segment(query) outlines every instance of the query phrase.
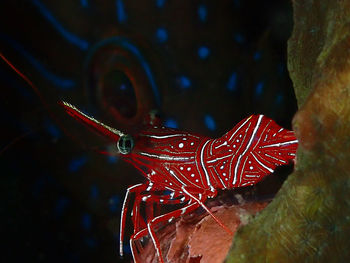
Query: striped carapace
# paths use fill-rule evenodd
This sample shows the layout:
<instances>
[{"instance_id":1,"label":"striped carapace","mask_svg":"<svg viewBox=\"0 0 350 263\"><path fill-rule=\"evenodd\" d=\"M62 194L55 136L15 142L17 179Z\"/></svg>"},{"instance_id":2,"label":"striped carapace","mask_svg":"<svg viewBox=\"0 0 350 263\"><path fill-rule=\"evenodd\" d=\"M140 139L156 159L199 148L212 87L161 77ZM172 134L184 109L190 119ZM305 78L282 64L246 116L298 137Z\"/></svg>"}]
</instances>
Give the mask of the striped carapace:
<instances>
[{"instance_id":1,"label":"striped carapace","mask_svg":"<svg viewBox=\"0 0 350 263\"><path fill-rule=\"evenodd\" d=\"M123 255L123 249L124 229L130 196L134 194L135 198L131 215L135 233L129 238L134 260L138 261L138 251L135 241L145 236L150 235L160 262L164 262L158 239L155 232L155 227L159 222L164 222L195 210L201 206L229 233L232 232L218 220L204 204L206 199L215 197L218 189L229 189L257 184L266 176L272 173L277 166L284 165L294 160L298 143L293 131L287 130L279 126L272 120L262 115L252 115L239 123L231 130L219 138L213 139L200 135L159 126L148 125L136 135L132 136L110 127L83 113L69 103L61 102L65 109L70 115L86 124L115 143L122 158L137 168L146 178L148 182L135 185L128 188L124 201L121 215L120 232L120 254ZM160 205L182 204L182 208L163 214L158 213ZM146 218L140 212L141 204L145 206Z\"/></svg>"}]
</instances>

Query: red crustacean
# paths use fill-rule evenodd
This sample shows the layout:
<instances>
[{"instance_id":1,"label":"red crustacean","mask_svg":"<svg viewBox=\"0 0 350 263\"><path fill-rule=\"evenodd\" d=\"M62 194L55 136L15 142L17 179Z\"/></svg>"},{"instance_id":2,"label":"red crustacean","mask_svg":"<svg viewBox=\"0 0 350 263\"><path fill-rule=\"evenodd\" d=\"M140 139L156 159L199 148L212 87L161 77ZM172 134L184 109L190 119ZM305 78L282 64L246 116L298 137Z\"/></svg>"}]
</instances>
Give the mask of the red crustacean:
<instances>
[{"instance_id":1,"label":"red crustacean","mask_svg":"<svg viewBox=\"0 0 350 263\"><path fill-rule=\"evenodd\" d=\"M231 130L218 139L212 139L201 135L158 126L148 125L137 134L132 136L110 127L83 113L69 103L62 102L63 107L71 115L114 142L122 158L138 169L146 178L148 182L135 185L128 188L125 197L121 214L120 233L120 255L123 255L123 248L124 230L130 196L134 194L135 198L131 214L134 227L134 232L130 239L131 248L134 260L137 261L138 248L135 241L149 234L154 245L160 262L164 262L159 243L155 230L157 224L188 213L200 207L204 208L227 232L232 234L230 230L217 219L204 204L207 198L214 198L217 194L217 189L229 189L257 184L266 176L272 173L277 166L284 165L295 159L298 142L293 132L280 127L272 120L262 115L252 115L239 123ZM183 207L161 215L155 207L178 203ZM146 209L146 223L140 211L142 203Z\"/></svg>"}]
</instances>

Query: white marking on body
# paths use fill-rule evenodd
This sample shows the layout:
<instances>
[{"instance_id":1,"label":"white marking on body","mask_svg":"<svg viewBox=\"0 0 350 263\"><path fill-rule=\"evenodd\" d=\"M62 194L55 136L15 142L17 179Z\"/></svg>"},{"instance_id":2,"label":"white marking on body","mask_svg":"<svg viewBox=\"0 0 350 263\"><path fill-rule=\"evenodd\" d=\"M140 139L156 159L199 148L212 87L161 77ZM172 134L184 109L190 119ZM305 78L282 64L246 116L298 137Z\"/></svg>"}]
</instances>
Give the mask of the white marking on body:
<instances>
[{"instance_id":1,"label":"white marking on body","mask_svg":"<svg viewBox=\"0 0 350 263\"><path fill-rule=\"evenodd\" d=\"M222 159L224 159L232 156L232 154L230 154L228 155L216 158L212 160L207 161L207 163L212 163Z\"/></svg>"},{"instance_id":2,"label":"white marking on body","mask_svg":"<svg viewBox=\"0 0 350 263\"><path fill-rule=\"evenodd\" d=\"M272 144L263 146L260 147L263 148L273 147L277 146L278 147L286 145L298 143L298 140L292 140L294 141L290 141L281 143Z\"/></svg>"},{"instance_id":3,"label":"white marking on body","mask_svg":"<svg viewBox=\"0 0 350 263\"><path fill-rule=\"evenodd\" d=\"M256 156L252 153L251 155L253 156L253 157L259 164L270 172L272 173L274 170L270 168L265 165L260 161L258 160Z\"/></svg>"},{"instance_id":4,"label":"white marking on body","mask_svg":"<svg viewBox=\"0 0 350 263\"><path fill-rule=\"evenodd\" d=\"M227 145L227 141L225 141L225 142L219 145L214 147L216 149L217 149L223 146Z\"/></svg>"},{"instance_id":5,"label":"white marking on body","mask_svg":"<svg viewBox=\"0 0 350 263\"><path fill-rule=\"evenodd\" d=\"M218 176L219 179L224 188L227 189L226 185L225 184L222 180L220 176Z\"/></svg>"},{"instance_id":6,"label":"white marking on body","mask_svg":"<svg viewBox=\"0 0 350 263\"><path fill-rule=\"evenodd\" d=\"M251 169L249 170L253 170L253 166L248 167Z\"/></svg>"},{"instance_id":7,"label":"white marking on body","mask_svg":"<svg viewBox=\"0 0 350 263\"><path fill-rule=\"evenodd\" d=\"M234 175L233 186L237 181L237 177L238 167L240 163L241 159L246 153L250 147L251 144L256 134L261 122L263 115L259 115L258 121L255 127L248 143L247 146L244 151L241 155L239 155L234 171Z\"/></svg>"},{"instance_id":8,"label":"white marking on body","mask_svg":"<svg viewBox=\"0 0 350 263\"><path fill-rule=\"evenodd\" d=\"M286 161L279 159L266 153L265 154L265 155L271 158L284 163L288 163Z\"/></svg>"},{"instance_id":9,"label":"white marking on body","mask_svg":"<svg viewBox=\"0 0 350 263\"><path fill-rule=\"evenodd\" d=\"M208 186L209 186L211 191L214 192L215 190L213 186L211 184L208 172L205 166L204 161L204 150L207 144L208 144L210 140L207 140L202 147L200 154L200 160L202 168L204 171ZM197 182L198 178L196 181Z\"/></svg>"},{"instance_id":10,"label":"white marking on body","mask_svg":"<svg viewBox=\"0 0 350 263\"><path fill-rule=\"evenodd\" d=\"M149 198L152 196L151 195L146 196L142 197L142 201L146 202L145 201Z\"/></svg>"},{"instance_id":11,"label":"white marking on body","mask_svg":"<svg viewBox=\"0 0 350 263\"><path fill-rule=\"evenodd\" d=\"M248 177L252 177L256 178L257 177L261 177L258 175L248 175L248 174L244 176Z\"/></svg>"},{"instance_id":12,"label":"white marking on body","mask_svg":"<svg viewBox=\"0 0 350 263\"><path fill-rule=\"evenodd\" d=\"M195 174L191 174L191 177L195 177Z\"/></svg>"},{"instance_id":13,"label":"white marking on body","mask_svg":"<svg viewBox=\"0 0 350 263\"><path fill-rule=\"evenodd\" d=\"M185 147L184 146L184 144L183 143L179 143L178 147L181 148Z\"/></svg>"},{"instance_id":14,"label":"white marking on body","mask_svg":"<svg viewBox=\"0 0 350 263\"><path fill-rule=\"evenodd\" d=\"M185 134L176 134L160 135L151 135L145 134L141 134L139 135L152 138L159 139L163 139L175 137L182 137L187 135Z\"/></svg>"},{"instance_id":15,"label":"white marking on body","mask_svg":"<svg viewBox=\"0 0 350 263\"><path fill-rule=\"evenodd\" d=\"M183 170L185 168L181 166L180 165L180 170Z\"/></svg>"},{"instance_id":16,"label":"white marking on body","mask_svg":"<svg viewBox=\"0 0 350 263\"><path fill-rule=\"evenodd\" d=\"M179 157L175 156L161 155L151 154L144 152L140 152L140 154L151 158L155 158L163 160L172 161L187 161L195 158L193 157Z\"/></svg>"},{"instance_id":17,"label":"white marking on body","mask_svg":"<svg viewBox=\"0 0 350 263\"><path fill-rule=\"evenodd\" d=\"M151 183L150 181L149 184L146 190L146 191L150 191L152 189L153 185L152 181Z\"/></svg>"},{"instance_id":18,"label":"white marking on body","mask_svg":"<svg viewBox=\"0 0 350 263\"><path fill-rule=\"evenodd\" d=\"M191 167L189 167L188 166L187 171L191 171Z\"/></svg>"},{"instance_id":19,"label":"white marking on body","mask_svg":"<svg viewBox=\"0 0 350 263\"><path fill-rule=\"evenodd\" d=\"M182 185L186 186L186 184L176 175L174 171L168 168L166 168L167 172L168 170L170 174L174 177L175 177L175 179L179 181ZM168 184L173 185L171 183Z\"/></svg>"},{"instance_id":20,"label":"white marking on body","mask_svg":"<svg viewBox=\"0 0 350 263\"><path fill-rule=\"evenodd\" d=\"M194 142L191 142L190 145L193 146L194 144Z\"/></svg>"},{"instance_id":21,"label":"white marking on body","mask_svg":"<svg viewBox=\"0 0 350 263\"><path fill-rule=\"evenodd\" d=\"M237 130L233 133L229 139L229 141L233 138L242 127L253 117L251 116L248 118L247 119L244 123L239 126Z\"/></svg>"}]
</instances>

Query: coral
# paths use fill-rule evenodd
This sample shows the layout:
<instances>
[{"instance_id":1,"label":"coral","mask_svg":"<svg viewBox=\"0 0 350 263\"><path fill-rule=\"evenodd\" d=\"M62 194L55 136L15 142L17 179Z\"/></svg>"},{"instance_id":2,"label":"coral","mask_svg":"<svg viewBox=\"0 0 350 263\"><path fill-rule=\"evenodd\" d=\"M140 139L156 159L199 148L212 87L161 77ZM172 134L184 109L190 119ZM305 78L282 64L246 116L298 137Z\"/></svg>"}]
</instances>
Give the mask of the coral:
<instances>
[{"instance_id":1,"label":"coral","mask_svg":"<svg viewBox=\"0 0 350 263\"><path fill-rule=\"evenodd\" d=\"M348 22L350 15L350 1L342 1L324 0L320 1L306 0L294 0L294 30L288 44L288 66L300 109L294 118L293 125L300 143L296 169L288 178L273 201L247 225L239 229L235 236L232 247L227 258L227 262L350 262L350 173L350 70L350 27Z\"/></svg>"}]
</instances>

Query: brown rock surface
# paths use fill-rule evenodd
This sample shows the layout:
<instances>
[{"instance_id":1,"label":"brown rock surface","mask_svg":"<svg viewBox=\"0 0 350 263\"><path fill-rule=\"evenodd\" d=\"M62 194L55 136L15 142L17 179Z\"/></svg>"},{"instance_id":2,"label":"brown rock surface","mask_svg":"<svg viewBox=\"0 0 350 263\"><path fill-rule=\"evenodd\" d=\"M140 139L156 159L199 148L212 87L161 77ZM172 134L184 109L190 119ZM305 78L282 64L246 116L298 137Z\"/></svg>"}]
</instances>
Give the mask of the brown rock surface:
<instances>
[{"instance_id":1,"label":"brown rock surface","mask_svg":"<svg viewBox=\"0 0 350 263\"><path fill-rule=\"evenodd\" d=\"M183 217L174 224L170 224L158 232L163 254L166 255L165 262L174 263L193 263L197 262L204 263L218 263L223 262L231 245L232 240L232 236L225 231L221 226L217 224L211 216L207 214L194 214ZM267 205L267 202L249 202L238 205L233 205L228 207L224 206L219 206L211 208L211 210L219 220L234 232L242 225L247 224L250 218ZM140 262L158 262L152 242L148 243L140 255Z\"/></svg>"},{"instance_id":2,"label":"brown rock surface","mask_svg":"<svg viewBox=\"0 0 350 263\"><path fill-rule=\"evenodd\" d=\"M342 1L324 0L320 1L304 0L294 0L294 30L288 44L289 69L300 109L294 119L294 128L300 143L298 151L298 160L295 172L289 176L282 188L269 206L265 209L250 223L237 232L226 262L350 262L350 151L350 26L348 22L350 15L350 0Z\"/></svg>"}]
</instances>

